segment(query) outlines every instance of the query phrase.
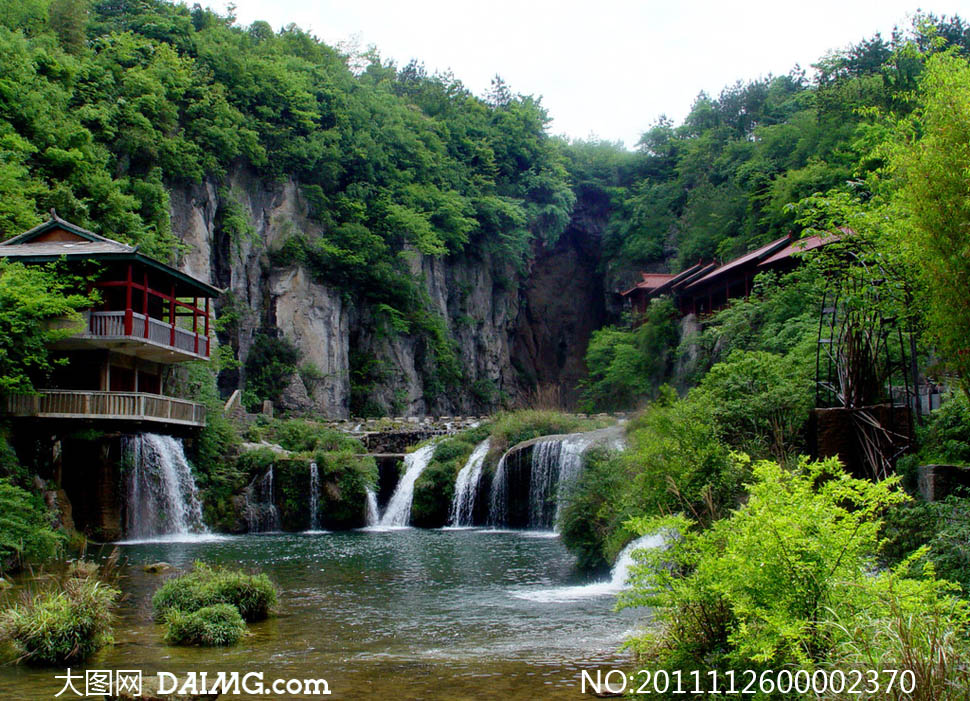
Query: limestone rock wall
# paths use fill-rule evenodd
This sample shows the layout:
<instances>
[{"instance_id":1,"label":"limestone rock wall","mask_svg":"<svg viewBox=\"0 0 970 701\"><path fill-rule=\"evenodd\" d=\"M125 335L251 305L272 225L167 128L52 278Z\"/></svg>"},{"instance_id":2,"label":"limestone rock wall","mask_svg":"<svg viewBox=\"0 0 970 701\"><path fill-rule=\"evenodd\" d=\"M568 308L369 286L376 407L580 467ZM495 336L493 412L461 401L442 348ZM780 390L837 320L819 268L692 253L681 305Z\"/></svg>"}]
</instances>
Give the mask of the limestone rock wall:
<instances>
[{"instance_id":1,"label":"limestone rock wall","mask_svg":"<svg viewBox=\"0 0 970 701\"><path fill-rule=\"evenodd\" d=\"M590 332L604 322L607 297L597 270L603 216L594 207L579 205L571 228L553 248L538 250L524 271L509 261L471 254L442 259L408 252L412 275L422 280L433 307L442 316L457 347L465 378L461 386L432 398L425 395L426 347L421 335L379 333L372 310L298 266L273 267L270 254L296 233L312 239L323 234L321 226L310 218L298 181L267 182L241 167L219 182L212 180L193 186L171 187L172 227L185 245L176 262L180 268L227 291L216 307L216 315L233 319L220 334L220 343L232 345L243 367L222 371L219 386L226 395L245 384L244 365L256 331L275 328L299 349L302 363L314 366L306 382L295 374L285 391L289 407L340 419L350 414L352 353L378 360L382 378L366 399L389 415L478 414L523 399L536 384L562 385L564 400L575 399L574 382L585 373L582 360ZM252 233L232 236L220 224L224 212L231 207L243 212Z\"/></svg>"}]
</instances>

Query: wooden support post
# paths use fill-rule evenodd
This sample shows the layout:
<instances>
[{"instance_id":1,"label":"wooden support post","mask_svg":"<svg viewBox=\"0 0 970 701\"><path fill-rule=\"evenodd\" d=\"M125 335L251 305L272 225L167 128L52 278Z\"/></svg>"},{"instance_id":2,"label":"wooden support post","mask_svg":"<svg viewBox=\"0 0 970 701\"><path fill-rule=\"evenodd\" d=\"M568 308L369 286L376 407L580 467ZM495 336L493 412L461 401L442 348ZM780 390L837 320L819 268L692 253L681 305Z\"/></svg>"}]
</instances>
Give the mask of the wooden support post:
<instances>
[{"instance_id":1,"label":"wooden support post","mask_svg":"<svg viewBox=\"0 0 970 701\"><path fill-rule=\"evenodd\" d=\"M144 337L149 339L149 329L148 306L148 298L149 292L147 271L145 271L143 279L143 297L142 312L144 316Z\"/></svg>"},{"instance_id":2,"label":"wooden support post","mask_svg":"<svg viewBox=\"0 0 970 701\"><path fill-rule=\"evenodd\" d=\"M132 333L132 324L133 320L132 313L132 275L133 271L131 263L127 267L126 294L126 304L124 322L124 334L129 337Z\"/></svg>"},{"instance_id":3,"label":"wooden support post","mask_svg":"<svg viewBox=\"0 0 970 701\"><path fill-rule=\"evenodd\" d=\"M198 322L198 299L196 296L193 300L193 322L194 344L194 350L195 354L199 354L199 345Z\"/></svg>"}]
</instances>

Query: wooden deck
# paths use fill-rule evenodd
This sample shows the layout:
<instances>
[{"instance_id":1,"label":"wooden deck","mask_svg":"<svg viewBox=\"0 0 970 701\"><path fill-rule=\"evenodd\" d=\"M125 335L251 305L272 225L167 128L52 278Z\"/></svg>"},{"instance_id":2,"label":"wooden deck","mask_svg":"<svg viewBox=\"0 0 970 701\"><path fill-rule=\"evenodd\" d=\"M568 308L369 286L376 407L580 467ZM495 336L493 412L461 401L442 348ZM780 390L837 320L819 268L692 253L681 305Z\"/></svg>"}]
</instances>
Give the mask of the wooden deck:
<instances>
[{"instance_id":1,"label":"wooden deck","mask_svg":"<svg viewBox=\"0 0 970 701\"><path fill-rule=\"evenodd\" d=\"M85 321L83 329L78 333L57 342L55 346L62 349L75 349L95 347L105 348L159 362L167 363L198 359L207 360L210 354L210 339L202 332L182 328L137 312L115 311L89 311L84 313Z\"/></svg>"},{"instance_id":2,"label":"wooden deck","mask_svg":"<svg viewBox=\"0 0 970 701\"><path fill-rule=\"evenodd\" d=\"M2 412L8 416L62 419L77 419L152 422L197 427L205 426L206 409L204 405L197 402L160 395L144 393L70 390L40 390L36 395L10 395L2 399Z\"/></svg>"}]
</instances>

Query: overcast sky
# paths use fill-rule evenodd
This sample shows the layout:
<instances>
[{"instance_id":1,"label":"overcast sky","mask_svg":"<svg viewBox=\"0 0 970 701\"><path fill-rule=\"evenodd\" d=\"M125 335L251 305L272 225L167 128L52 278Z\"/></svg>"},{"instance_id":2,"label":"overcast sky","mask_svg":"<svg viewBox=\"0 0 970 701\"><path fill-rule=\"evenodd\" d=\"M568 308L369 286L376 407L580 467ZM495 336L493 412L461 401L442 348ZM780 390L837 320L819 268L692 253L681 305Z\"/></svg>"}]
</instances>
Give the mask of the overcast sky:
<instances>
[{"instance_id":1,"label":"overcast sky","mask_svg":"<svg viewBox=\"0 0 970 701\"><path fill-rule=\"evenodd\" d=\"M415 57L431 72L450 69L476 96L485 93L494 75L500 74L514 92L539 96L552 117L551 132L575 138L595 137L624 143L632 149L641 134L663 113L680 123L701 89L714 96L734 81L787 73L797 64L810 71L810 65L830 50L843 48L879 31L888 38L894 25L907 25L917 8L939 15L970 17L966 0L930 0L921 4L899 0L819 0L796 2L785 0L748 0L741 2L698 0L482 0L476 3L459 0L233 0L240 25L263 19L277 29L293 22L332 45L357 42L362 50L374 44L383 56L402 66ZM203 0L203 4L225 13L226 0Z\"/></svg>"}]
</instances>

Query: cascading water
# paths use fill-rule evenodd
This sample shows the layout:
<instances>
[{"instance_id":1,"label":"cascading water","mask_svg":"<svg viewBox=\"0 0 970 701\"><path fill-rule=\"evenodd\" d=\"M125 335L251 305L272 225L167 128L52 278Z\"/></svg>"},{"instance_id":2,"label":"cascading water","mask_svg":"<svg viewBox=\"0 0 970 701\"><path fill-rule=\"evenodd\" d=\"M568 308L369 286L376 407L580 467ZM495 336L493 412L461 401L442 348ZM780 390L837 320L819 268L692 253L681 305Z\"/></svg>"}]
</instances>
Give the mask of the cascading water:
<instances>
[{"instance_id":1,"label":"cascading water","mask_svg":"<svg viewBox=\"0 0 970 701\"><path fill-rule=\"evenodd\" d=\"M244 514L247 524L248 531L252 533L275 531L281 530L281 522L278 509L275 502L274 475L273 465L266 472L262 477L256 477L245 490L245 496L246 500Z\"/></svg>"},{"instance_id":2,"label":"cascading water","mask_svg":"<svg viewBox=\"0 0 970 701\"><path fill-rule=\"evenodd\" d=\"M604 444L616 449L621 446L619 437L622 429L618 426L589 432L550 437L537 440L532 446L528 491L528 510L525 524L531 529L548 529L557 528L562 509L567 501L571 489L582 470L584 452L594 444ZM495 526L509 525L509 468L507 462L510 451L501 458L493 479L490 503L489 524Z\"/></svg>"},{"instance_id":3,"label":"cascading water","mask_svg":"<svg viewBox=\"0 0 970 701\"><path fill-rule=\"evenodd\" d=\"M316 462L311 462L309 468L309 485L310 489L309 504L310 517L309 526L309 530L314 531L320 530L319 515L319 470Z\"/></svg>"},{"instance_id":4,"label":"cascading water","mask_svg":"<svg viewBox=\"0 0 970 701\"><path fill-rule=\"evenodd\" d=\"M415 482L430 462L435 446L432 442L405 456L405 472L398 483L385 511L377 525L381 527L407 527L409 522Z\"/></svg>"},{"instance_id":5,"label":"cascading water","mask_svg":"<svg viewBox=\"0 0 970 701\"><path fill-rule=\"evenodd\" d=\"M129 541L177 535L200 534L208 532L203 521L202 510L192 472L184 453L182 441L171 436L145 433L125 438L126 453L130 456L131 464L125 475L125 536Z\"/></svg>"},{"instance_id":6,"label":"cascading water","mask_svg":"<svg viewBox=\"0 0 970 701\"><path fill-rule=\"evenodd\" d=\"M366 489L366 503L365 520L366 526L371 527L377 526L379 519L379 512L376 492L368 486Z\"/></svg>"},{"instance_id":7,"label":"cascading water","mask_svg":"<svg viewBox=\"0 0 970 701\"><path fill-rule=\"evenodd\" d=\"M488 524L497 527L507 522L508 502L508 481L506 464L509 452L508 450L500 459L495 471L491 487Z\"/></svg>"},{"instance_id":8,"label":"cascading water","mask_svg":"<svg viewBox=\"0 0 970 701\"><path fill-rule=\"evenodd\" d=\"M636 562L633 554L639 550L664 548L668 536L661 532L642 536L627 544L616 558L608 580L580 586L557 587L537 590L514 590L510 592L514 597L544 603L555 603L608 595L614 595L626 588L631 569Z\"/></svg>"},{"instance_id":9,"label":"cascading water","mask_svg":"<svg viewBox=\"0 0 970 701\"><path fill-rule=\"evenodd\" d=\"M490 441L486 439L477 445L468 459L457 475L449 522L451 526L469 526L473 525L474 510L483 468L484 461L490 446Z\"/></svg>"}]
</instances>

